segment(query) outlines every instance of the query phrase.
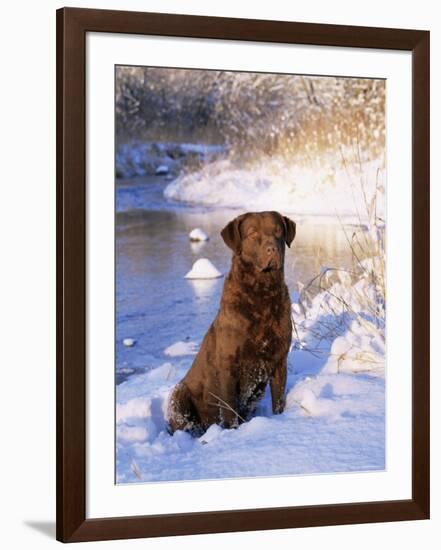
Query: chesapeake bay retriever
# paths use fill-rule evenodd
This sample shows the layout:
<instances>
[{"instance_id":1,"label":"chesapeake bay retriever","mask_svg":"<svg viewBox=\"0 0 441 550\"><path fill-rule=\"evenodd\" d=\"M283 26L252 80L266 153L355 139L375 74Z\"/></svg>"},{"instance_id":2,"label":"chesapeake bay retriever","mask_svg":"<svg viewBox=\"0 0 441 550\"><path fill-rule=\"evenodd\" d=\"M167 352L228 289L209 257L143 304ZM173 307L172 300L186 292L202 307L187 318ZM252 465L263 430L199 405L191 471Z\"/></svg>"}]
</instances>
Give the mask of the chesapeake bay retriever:
<instances>
[{"instance_id":1,"label":"chesapeake bay retriever","mask_svg":"<svg viewBox=\"0 0 441 550\"><path fill-rule=\"evenodd\" d=\"M294 222L276 212L262 212L241 214L225 226L220 235L233 252L231 269L225 280L219 311L204 338L199 351L191 367L185 376L174 388L169 400L168 419L170 432L185 430L196 436L201 435L211 424L218 424L226 428L236 427L251 417L269 381L271 392L273 414L281 413L284 408L287 371L287 357L292 339L291 306L289 293L284 280L284 266L285 244L289 247L295 237L296 227Z\"/></svg>"}]
</instances>

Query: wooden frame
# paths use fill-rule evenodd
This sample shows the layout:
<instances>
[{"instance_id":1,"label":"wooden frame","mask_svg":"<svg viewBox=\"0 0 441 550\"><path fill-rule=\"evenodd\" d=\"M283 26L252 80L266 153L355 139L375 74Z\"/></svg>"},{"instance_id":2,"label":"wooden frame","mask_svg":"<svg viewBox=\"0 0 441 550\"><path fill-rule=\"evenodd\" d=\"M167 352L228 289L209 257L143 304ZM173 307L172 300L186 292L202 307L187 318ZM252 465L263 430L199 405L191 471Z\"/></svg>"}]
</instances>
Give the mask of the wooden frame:
<instances>
[{"instance_id":1,"label":"wooden frame","mask_svg":"<svg viewBox=\"0 0 441 550\"><path fill-rule=\"evenodd\" d=\"M64 8L57 11L57 539L66 542L269 529L421 519L429 518L429 31L358 27L176 15ZM413 86L412 252L413 276L412 303L413 307L412 406L412 498L408 500L228 511L94 519L86 519L86 415L85 406L86 384L86 328L85 117L85 38L88 31L304 44L406 50L412 52Z\"/></svg>"}]
</instances>

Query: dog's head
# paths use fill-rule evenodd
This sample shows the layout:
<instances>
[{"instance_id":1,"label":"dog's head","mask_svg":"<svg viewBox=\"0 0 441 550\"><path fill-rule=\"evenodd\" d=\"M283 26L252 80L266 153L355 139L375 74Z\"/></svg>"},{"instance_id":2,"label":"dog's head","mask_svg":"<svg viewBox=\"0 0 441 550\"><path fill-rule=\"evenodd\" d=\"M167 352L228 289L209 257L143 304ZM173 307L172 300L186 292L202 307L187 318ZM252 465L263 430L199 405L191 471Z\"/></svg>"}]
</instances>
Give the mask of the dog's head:
<instances>
[{"instance_id":1,"label":"dog's head","mask_svg":"<svg viewBox=\"0 0 441 550\"><path fill-rule=\"evenodd\" d=\"M296 234L296 223L277 212L271 211L270 212L248 213L239 216L229 222L221 232L222 239L233 251L235 255L239 255L246 261L253 264L259 272L266 272L283 268L284 261L285 245L290 246Z\"/></svg>"}]
</instances>

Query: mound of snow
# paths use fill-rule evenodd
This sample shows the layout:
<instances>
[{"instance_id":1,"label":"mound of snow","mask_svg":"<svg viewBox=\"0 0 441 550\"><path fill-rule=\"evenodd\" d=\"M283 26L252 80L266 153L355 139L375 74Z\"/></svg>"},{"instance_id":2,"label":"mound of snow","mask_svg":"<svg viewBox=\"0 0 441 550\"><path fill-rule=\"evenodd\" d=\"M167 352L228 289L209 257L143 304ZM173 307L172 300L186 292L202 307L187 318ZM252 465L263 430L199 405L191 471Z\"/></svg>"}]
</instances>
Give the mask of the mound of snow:
<instances>
[{"instance_id":1,"label":"mound of snow","mask_svg":"<svg viewBox=\"0 0 441 550\"><path fill-rule=\"evenodd\" d=\"M151 400L143 396L134 398L122 403L118 403L116 407L116 419L117 423L125 422L130 419L143 419L147 418L151 416Z\"/></svg>"},{"instance_id":2,"label":"mound of snow","mask_svg":"<svg viewBox=\"0 0 441 550\"><path fill-rule=\"evenodd\" d=\"M386 316L384 300L382 296L382 280L380 262L374 258L360 262L365 268L354 282L350 273L343 270L332 270L324 269L320 281L320 292L291 306L295 328L293 335L297 348L315 351L315 347L322 348L324 341L328 341L329 345L322 371L332 373L367 373L378 376L384 376L385 360L385 322ZM373 272L377 283L372 282Z\"/></svg>"},{"instance_id":3,"label":"mound of snow","mask_svg":"<svg viewBox=\"0 0 441 550\"><path fill-rule=\"evenodd\" d=\"M307 377L296 385L288 392L286 404L287 410L298 408L304 416L315 417L325 417L333 419L344 417L379 413L384 407L384 398L383 383L377 384L373 377L370 382L365 379L358 379L351 375L335 374L320 374L314 378Z\"/></svg>"},{"instance_id":4,"label":"mound of snow","mask_svg":"<svg viewBox=\"0 0 441 550\"><path fill-rule=\"evenodd\" d=\"M117 403L116 408L117 438L120 443L125 446L139 443L143 443L156 437L158 430L153 420L152 401L149 397L139 396L125 402Z\"/></svg>"},{"instance_id":5,"label":"mound of snow","mask_svg":"<svg viewBox=\"0 0 441 550\"><path fill-rule=\"evenodd\" d=\"M186 279L212 279L222 277L222 273L218 271L216 267L209 260L205 258L198 259L193 265L192 268L185 276Z\"/></svg>"},{"instance_id":6,"label":"mound of snow","mask_svg":"<svg viewBox=\"0 0 441 550\"><path fill-rule=\"evenodd\" d=\"M349 330L342 336L336 338L333 342L328 360L323 371L338 373L345 372L351 372L355 373L360 372L383 373L384 369L385 347L385 343L376 330L375 326L367 320L363 320L364 327L361 327L359 321L353 321ZM365 327L366 331L359 330Z\"/></svg>"},{"instance_id":7,"label":"mound of snow","mask_svg":"<svg viewBox=\"0 0 441 550\"><path fill-rule=\"evenodd\" d=\"M190 341L189 342L179 341L167 347L164 351L164 354L173 357L179 356L194 355L197 353L198 347L198 343Z\"/></svg>"},{"instance_id":8,"label":"mound of snow","mask_svg":"<svg viewBox=\"0 0 441 550\"><path fill-rule=\"evenodd\" d=\"M164 165L161 165L156 168L155 173L157 175L164 175L168 174L169 170L168 166Z\"/></svg>"},{"instance_id":9,"label":"mound of snow","mask_svg":"<svg viewBox=\"0 0 441 550\"><path fill-rule=\"evenodd\" d=\"M196 242L201 241L205 241L210 240L208 236L204 231L199 228L195 228L189 233L189 237L191 241Z\"/></svg>"},{"instance_id":10,"label":"mound of snow","mask_svg":"<svg viewBox=\"0 0 441 550\"><path fill-rule=\"evenodd\" d=\"M136 341L135 339L131 338L126 338L124 339L123 340L123 345L127 347L131 347L135 345Z\"/></svg>"},{"instance_id":11,"label":"mound of snow","mask_svg":"<svg viewBox=\"0 0 441 550\"><path fill-rule=\"evenodd\" d=\"M379 161L364 163L362 169L356 164L347 164L343 166L320 166L308 167L290 164L274 159L254 168L240 168L234 165L228 160L220 160L207 164L200 171L181 175L166 187L164 194L167 199L209 206L244 208L248 210L267 210L269 205L274 209L303 216L331 216L338 223L336 213L345 220L357 223L360 219L364 222L370 217L365 206L372 204L372 198L377 195L376 214L381 217L384 215L383 192L382 182L385 178L385 173Z\"/></svg>"}]
</instances>

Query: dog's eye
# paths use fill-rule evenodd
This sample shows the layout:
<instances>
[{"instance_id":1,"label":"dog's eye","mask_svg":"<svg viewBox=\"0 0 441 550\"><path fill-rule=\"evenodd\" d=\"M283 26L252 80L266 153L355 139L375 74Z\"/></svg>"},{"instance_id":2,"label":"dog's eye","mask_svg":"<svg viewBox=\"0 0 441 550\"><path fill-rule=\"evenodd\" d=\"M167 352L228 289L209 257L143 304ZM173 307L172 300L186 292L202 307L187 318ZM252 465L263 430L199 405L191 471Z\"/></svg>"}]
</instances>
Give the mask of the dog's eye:
<instances>
[{"instance_id":1,"label":"dog's eye","mask_svg":"<svg viewBox=\"0 0 441 550\"><path fill-rule=\"evenodd\" d=\"M278 238L282 236L282 228L279 226L278 225L275 229L275 236Z\"/></svg>"},{"instance_id":2,"label":"dog's eye","mask_svg":"<svg viewBox=\"0 0 441 550\"><path fill-rule=\"evenodd\" d=\"M249 230L247 234L247 237L249 237L253 239L255 239L259 236L258 235L257 231L253 228Z\"/></svg>"}]
</instances>

